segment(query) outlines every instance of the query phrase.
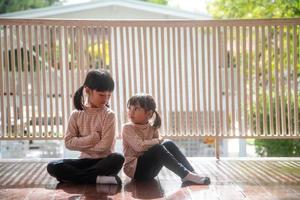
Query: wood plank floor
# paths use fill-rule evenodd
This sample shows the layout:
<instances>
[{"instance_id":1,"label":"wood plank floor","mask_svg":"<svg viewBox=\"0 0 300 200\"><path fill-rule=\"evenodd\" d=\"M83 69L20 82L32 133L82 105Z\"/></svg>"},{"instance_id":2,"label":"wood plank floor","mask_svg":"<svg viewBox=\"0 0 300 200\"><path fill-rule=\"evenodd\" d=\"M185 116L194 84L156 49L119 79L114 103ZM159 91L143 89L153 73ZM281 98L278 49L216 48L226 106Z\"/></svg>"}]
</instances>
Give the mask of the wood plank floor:
<instances>
[{"instance_id":1,"label":"wood plank floor","mask_svg":"<svg viewBox=\"0 0 300 200\"><path fill-rule=\"evenodd\" d=\"M123 181L122 186L104 185L79 185L67 183L61 184L47 174L45 166L49 160L36 159L34 160L0 160L0 199L22 199L37 200L68 199L72 200L113 199L166 199L175 200L193 199L198 200L202 199L215 200L243 200L247 199L256 200L293 200L300 199L300 158L286 159L275 158L273 159L225 159L217 160L210 158L189 158L195 167L197 172L210 177L212 182L209 186L194 186L183 185L178 177L168 170L164 168L156 179L146 182L138 182L132 181L122 173L119 174Z\"/></svg>"}]
</instances>

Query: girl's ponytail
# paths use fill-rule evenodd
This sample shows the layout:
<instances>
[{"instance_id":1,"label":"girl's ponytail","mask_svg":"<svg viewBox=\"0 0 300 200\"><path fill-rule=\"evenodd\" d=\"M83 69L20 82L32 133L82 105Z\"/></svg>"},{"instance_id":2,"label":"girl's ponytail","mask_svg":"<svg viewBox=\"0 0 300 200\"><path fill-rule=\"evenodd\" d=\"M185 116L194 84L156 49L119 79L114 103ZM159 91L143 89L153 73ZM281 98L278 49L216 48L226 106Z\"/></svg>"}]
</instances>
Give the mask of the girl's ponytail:
<instances>
[{"instance_id":1,"label":"girl's ponytail","mask_svg":"<svg viewBox=\"0 0 300 200\"><path fill-rule=\"evenodd\" d=\"M161 127L161 118L157 111L154 111L155 115L155 118L153 126L156 130L157 129Z\"/></svg>"},{"instance_id":2,"label":"girl's ponytail","mask_svg":"<svg viewBox=\"0 0 300 200\"><path fill-rule=\"evenodd\" d=\"M73 102L76 109L79 110L83 110L84 108L84 101L83 92L84 86L81 86L75 93L73 98Z\"/></svg>"}]
</instances>

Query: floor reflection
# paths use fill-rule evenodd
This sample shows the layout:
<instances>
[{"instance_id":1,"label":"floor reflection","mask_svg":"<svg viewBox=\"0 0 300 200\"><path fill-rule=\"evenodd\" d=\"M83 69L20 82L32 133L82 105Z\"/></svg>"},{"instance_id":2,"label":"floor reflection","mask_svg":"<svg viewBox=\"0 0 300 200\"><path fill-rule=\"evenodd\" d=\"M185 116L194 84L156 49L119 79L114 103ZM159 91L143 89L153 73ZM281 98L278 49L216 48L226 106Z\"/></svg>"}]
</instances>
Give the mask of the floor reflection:
<instances>
[{"instance_id":1,"label":"floor reflection","mask_svg":"<svg viewBox=\"0 0 300 200\"><path fill-rule=\"evenodd\" d=\"M153 180L145 181L140 181L132 180L124 186L124 190L127 192L131 193L132 197L140 199L147 199L162 198L164 194L164 192L163 192L159 182L157 179L151 179Z\"/></svg>"}]
</instances>

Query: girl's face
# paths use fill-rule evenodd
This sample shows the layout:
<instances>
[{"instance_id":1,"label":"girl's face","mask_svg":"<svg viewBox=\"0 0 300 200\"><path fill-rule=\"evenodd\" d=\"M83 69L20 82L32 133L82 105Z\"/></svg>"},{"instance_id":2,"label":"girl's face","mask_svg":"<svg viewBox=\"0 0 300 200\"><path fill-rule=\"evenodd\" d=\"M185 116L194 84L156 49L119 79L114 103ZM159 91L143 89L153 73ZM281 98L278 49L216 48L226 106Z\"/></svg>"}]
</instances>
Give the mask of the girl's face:
<instances>
[{"instance_id":1,"label":"girl's face","mask_svg":"<svg viewBox=\"0 0 300 200\"><path fill-rule=\"evenodd\" d=\"M151 111L147 111L139 105L131 105L128 109L128 117L133 123L138 124L147 124L152 115L153 112Z\"/></svg>"},{"instance_id":2,"label":"girl's face","mask_svg":"<svg viewBox=\"0 0 300 200\"><path fill-rule=\"evenodd\" d=\"M88 102L91 107L96 108L102 107L106 105L108 102L111 96L111 93L113 92L107 91L102 91L92 90L88 90L89 99Z\"/></svg>"}]
</instances>

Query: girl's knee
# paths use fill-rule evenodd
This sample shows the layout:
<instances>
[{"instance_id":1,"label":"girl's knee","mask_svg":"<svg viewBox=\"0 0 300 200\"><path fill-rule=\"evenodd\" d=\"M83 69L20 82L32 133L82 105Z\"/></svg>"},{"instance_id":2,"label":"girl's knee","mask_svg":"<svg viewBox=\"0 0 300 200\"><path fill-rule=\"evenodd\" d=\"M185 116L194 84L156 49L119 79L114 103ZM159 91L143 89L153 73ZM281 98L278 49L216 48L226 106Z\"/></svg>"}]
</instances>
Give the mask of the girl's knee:
<instances>
[{"instance_id":1,"label":"girl's knee","mask_svg":"<svg viewBox=\"0 0 300 200\"><path fill-rule=\"evenodd\" d=\"M176 144L171 140L167 140L163 142L162 145L164 145L166 148L171 147L176 147L177 148Z\"/></svg>"},{"instance_id":2,"label":"girl's knee","mask_svg":"<svg viewBox=\"0 0 300 200\"><path fill-rule=\"evenodd\" d=\"M48 173L53 176L54 175L55 175L57 170L57 166L54 162L50 162L49 164L48 162L47 169Z\"/></svg>"},{"instance_id":3,"label":"girl's knee","mask_svg":"<svg viewBox=\"0 0 300 200\"><path fill-rule=\"evenodd\" d=\"M151 149L153 151L157 152L161 152L165 150L164 146L161 144L156 144L152 146L149 150Z\"/></svg>"},{"instance_id":4,"label":"girl's knee","mask_svg":"<svg viewBox=\"0 0 300 200\"><path fill-rule=\"evenodd\" d=\"M64 163L64 161L62 160L56 160L58 161L53 161L48 163L47 168L48 173L53 176L56 176L57 173L62 170Z\"/></svg>"},{"instance_id":5,"label":"girl's knee","mask_svg":"<svg viewBox=\"0 0 300 200\"><path fill-rule=\"evenodd\" d=\"M119 165L123 165L123 164L125 160L123 155L119 153L112 153L110 156L111 158L114 162L115 163Z\"/></svg>"}]
</instances>

